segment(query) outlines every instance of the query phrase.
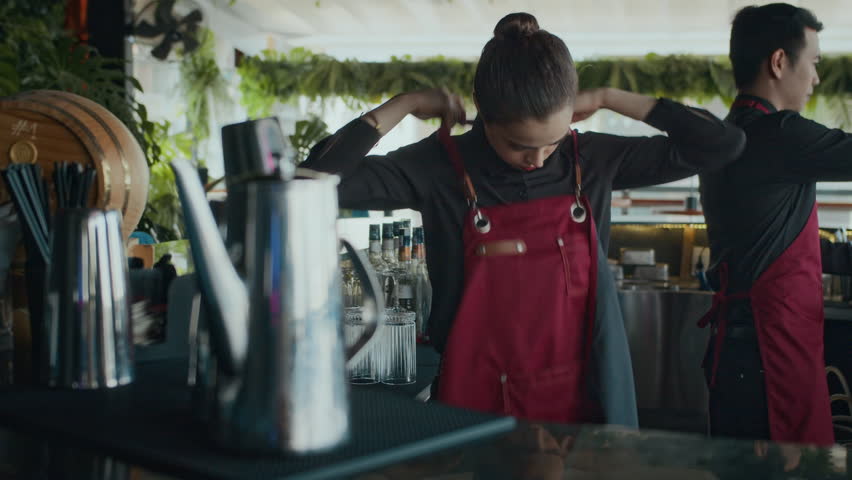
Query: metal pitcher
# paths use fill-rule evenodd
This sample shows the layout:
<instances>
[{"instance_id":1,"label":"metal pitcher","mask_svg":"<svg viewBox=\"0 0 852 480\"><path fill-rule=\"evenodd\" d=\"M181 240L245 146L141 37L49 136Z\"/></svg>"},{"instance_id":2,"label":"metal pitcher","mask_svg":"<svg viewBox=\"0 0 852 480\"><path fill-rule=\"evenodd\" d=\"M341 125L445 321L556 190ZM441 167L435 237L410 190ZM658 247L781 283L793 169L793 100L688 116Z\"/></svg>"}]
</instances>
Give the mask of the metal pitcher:
<instances>
[{"instance_id":1,"label":"metal pitcher","mask_svg":"<svg viewBox=\"0 0 852 480\"><path fill-rule=\"evenodd\" d=\"M128 302L128 271L121 231L121 216L119 212L94 209L66 209L56 215L51 240L51 261L47 269L41 367L41 378L50 386L90 389L111 388L131 383L134 377L132 325Z\"/></svg>"},{"instance_id":2,"label":"metal pitcher","mask_svg":"<svg viewBox=\"0 0 852 480\"><path fill-rule=\"evenodd\" d=\"M270 175L280 172L288 178L293 176L295 150L284 135L276 117L266 117L223 126L221 130L222 149L225 174L224 178L228 193L225 208L226 247L232 262L240 275L245 276L245 259L247 195L248 179L260 175Z\"/></svg>"},{"instance_id":3,"label":"metal pitcher","mask_svg":"<svg viewBox=\"0 0 852 480\"><path fill-rule=\"evenodd\" d=\"M346 241L340 241L350 253L365 289L365 332L357 342L346 350L342 334L342 295L339 262L339 242L336 231L338 177L299 169L294 180L266 175L246 182L245 243L245 278L240 277L229 258L194 168L187 161L174 161L173 165L201 293L212 311L208 316L210 352L203 352L199 374L215 410L207 417L215 437L222 446L243 451L305 453L327 450L347 441L350 427L346 362L357 362L383 323L383 303L376 278L363 256Z\"/></svg>"}]
</instances>

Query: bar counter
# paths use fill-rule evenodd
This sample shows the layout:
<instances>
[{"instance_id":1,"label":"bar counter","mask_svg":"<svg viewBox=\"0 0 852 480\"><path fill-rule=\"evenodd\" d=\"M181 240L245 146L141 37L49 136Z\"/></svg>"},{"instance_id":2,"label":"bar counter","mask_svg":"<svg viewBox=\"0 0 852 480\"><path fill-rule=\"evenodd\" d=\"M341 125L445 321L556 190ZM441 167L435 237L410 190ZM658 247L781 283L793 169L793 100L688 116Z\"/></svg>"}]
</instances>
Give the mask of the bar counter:
<instances>
[{"instance_id":1,"label":"bar counter","mask_svg":"<svg viewBox=\"0 0 852 480\"><path fill-rule=\"evenodd\" d=\"M185 384L186 362L167 360L140 365L136 382L126 390L108 398L87 392L55 391L17 387L0 393L0 478L149 479L192 478L283 478L428 479L572 478L695 479L760 478L848 478L852 472L852 456L846 448L799 448L789 445L707 438L701 435L645 430L639 432L603 426L579 425L534 425L415 401L410 394L382 386L352 387L353 440L335 452L309 457L241 456L214 446L193 418L189 392Z\"/></svg>"},{"instance_id":2,"label":"bar counter","mask_svg":"<svg viewBox=\"0 0 852 480\"><path fill-rule=\"evenodd\" d=\"M69 438L62 439L5 429L0 430L0 479L49 479L60 478L96 480L160 480L190 478L292 478L296 479L351 478L360 480L405 479L461 480L466 479L614 479L618 478L643 479L848 479L852 473L852 452L839 446L817 449L769 443L758 445L753 442L706 438L701 436L657 431L630 432L605 427L519 424L511 432L368 471L339 476L334 474L308 473L289 476L263 475L248 472L244 475L206 475L183 471L176 467L111 453L110 448L93 448Z\"/></svg>"}]
</instances>

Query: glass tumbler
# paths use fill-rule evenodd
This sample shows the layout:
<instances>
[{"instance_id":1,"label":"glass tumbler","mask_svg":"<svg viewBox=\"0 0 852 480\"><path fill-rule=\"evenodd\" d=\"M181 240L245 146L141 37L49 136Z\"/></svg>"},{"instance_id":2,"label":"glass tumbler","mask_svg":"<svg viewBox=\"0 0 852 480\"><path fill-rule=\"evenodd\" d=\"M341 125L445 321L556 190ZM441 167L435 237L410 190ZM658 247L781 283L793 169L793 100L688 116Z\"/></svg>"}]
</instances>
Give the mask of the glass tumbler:
<instances>
[{"instance_id":1,"label":"glass tumbler","mask_svg":"<svg viewBox=\"0 0 852 480\"><path fill-rule=\"evenodd\" d=\"M377 353L381 348L383 338L378 338L373 345L366 347L368 350L362 357L362 359L348 369L349 380L353 384L373 384L377 383L378 379L376 363ZM362 321L362 314L361 307L349 307L344 309L344 340L348 346L355 342L361 335L365 327Z\"/></svg>"},{"instance_id":2,"label":"glass tumbler","mask_svg":"<svg viewBox=\"0 0 852 480\"><path fill-rule=\"evenodd\" d=\"M392 385L402 385L411 384L416 381L416 312L389 307L386 311L386 321L379 349L381 358L378 363L380 367L379 379L382 383Z\"/></svg>"}]
</instances>

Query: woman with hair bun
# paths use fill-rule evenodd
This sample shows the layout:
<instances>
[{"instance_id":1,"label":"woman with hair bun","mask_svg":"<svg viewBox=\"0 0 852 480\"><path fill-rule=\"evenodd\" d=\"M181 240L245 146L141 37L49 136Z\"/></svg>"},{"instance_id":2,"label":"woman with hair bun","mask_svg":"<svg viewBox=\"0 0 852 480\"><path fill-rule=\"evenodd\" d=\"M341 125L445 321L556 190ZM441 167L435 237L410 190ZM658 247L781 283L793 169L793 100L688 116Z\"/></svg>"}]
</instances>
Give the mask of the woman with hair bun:
<instances>
[{"instance_id":1,"label":"woman with hair bun","mask_svg":"<svg viewBox=\"0 0 852 480\"><path fill-rule=\"evenodd\" d=\"M541 29L532 14L514 13L501 19L483 49L475 73L473 95L478 113L471 130L459 136L449 135L449 126L467 121L461 99L443 88L401 94L353 121L316 146L303 167L340 174L339 199L341 207L380 210L408 208L421 212L428 244L427 263L434 292L428 332L443 361L433 386L433 398L452 405L531 420L568 423L601 421L630 426L637 426L634 386L628 348L614 283L606 263L612 191L669 182L726 165L738 157L746 142L742 131L704 111L673 102L610 88L578 91L578 76L570 53L562 39ZM629 137L571 130L572 123L588 117L603 107L667 132L669 136ZM379 139L409 114L421 119L440 118L443 124L436 134L383 156L366 155Z\"/></svg>"}]
</instances>

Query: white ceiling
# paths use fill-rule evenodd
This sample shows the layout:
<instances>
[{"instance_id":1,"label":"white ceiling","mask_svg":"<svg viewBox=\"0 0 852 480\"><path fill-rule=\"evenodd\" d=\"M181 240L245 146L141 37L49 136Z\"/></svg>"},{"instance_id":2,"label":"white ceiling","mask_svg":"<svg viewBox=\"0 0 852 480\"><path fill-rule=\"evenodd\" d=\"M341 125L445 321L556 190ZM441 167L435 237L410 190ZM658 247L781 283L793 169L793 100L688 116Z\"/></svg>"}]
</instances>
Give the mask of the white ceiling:
<instances>
[{"instance_id":1,"label":"white ceiling","mask_svg":"<svg viewBox=\"0 0 852 480\"><path fill-rule=\"evenodd\" d=\"M226 33L238 47L252 54L268 46L281 50L293 46L302 46L339 57L375 61L408 54L417 57L440 55L462 58L475 58L491 34L494 24L505 14L516 11L527 11L537 16L541 27L563 37L577 59L613 55L642 55L650 52L661 53L726 54L730 19L739 7L760 2L745 0L236 0L232 6L230 0L199 0L218 34ZM852 6L850 0L809 0L790 2L811 8L827 26L821 35L823 52L852 52Z\"/></svg>"}]
</instances>

